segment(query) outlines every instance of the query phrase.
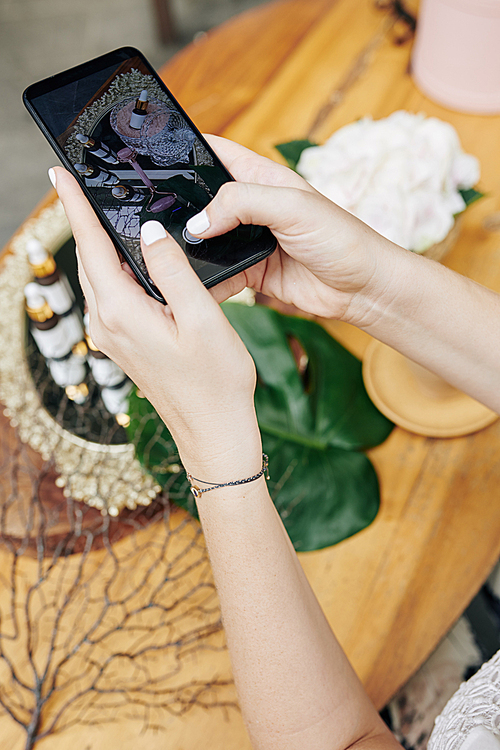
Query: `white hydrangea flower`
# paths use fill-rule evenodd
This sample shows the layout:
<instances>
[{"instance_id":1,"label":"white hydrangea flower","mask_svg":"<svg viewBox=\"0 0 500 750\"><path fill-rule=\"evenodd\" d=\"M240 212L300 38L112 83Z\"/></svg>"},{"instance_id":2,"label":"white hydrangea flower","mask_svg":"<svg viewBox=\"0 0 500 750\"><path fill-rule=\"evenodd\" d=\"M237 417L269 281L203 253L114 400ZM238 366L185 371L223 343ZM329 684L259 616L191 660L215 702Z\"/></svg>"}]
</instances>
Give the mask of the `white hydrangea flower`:
<instances>
[{"instance_id":1,"label":"white hydrangea flower","mask_svg":"<svg viewBox=\"0 0 500 750\"><path fill-rule=\"evenodd\" d=\"M461 153L456 156L452 166L451 177L454 187L465 189L472 187L479 181L480 173L480 165L478 159L474 156L469 154Z\"/></svg>"},{"instance_id":2,"label":"white hydrangea flower","mask_svg":"<svg viewBox=\"0 0 500 750\"><path fill-rule=\"evenodd\" d=\"M443 240L453 225L455 215L467 207L458 189L472 188L479 180L480 166L476 157L463 153L458 136L453 126L436 118L400 111L376 122L367 117L345 126L332 135L323 146L311 147L303 151L296 170L325 196L360 218L380 233L399 245L421 253L432 245Z\"/></svg>"}]
</instances>

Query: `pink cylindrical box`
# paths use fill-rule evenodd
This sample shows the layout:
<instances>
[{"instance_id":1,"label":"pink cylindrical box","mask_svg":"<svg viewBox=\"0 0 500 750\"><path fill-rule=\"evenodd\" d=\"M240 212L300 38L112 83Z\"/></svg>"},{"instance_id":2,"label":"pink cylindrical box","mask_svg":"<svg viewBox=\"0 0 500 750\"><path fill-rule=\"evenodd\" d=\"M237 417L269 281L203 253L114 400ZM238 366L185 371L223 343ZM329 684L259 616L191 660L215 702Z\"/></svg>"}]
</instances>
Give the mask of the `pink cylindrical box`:
<instances>
[{"instance_id":1,"label":"pink cylindrical box","mask_svg":"<svg viewBox=\"0 0 500 750\"><path fill-rule=\"evenodd\" d=\"M464 112L487 114L500 113L500 0L421 0L417 31L412 60L412 73L417 86L428 96L444 106Z\"/></svg>"}]
</instances>

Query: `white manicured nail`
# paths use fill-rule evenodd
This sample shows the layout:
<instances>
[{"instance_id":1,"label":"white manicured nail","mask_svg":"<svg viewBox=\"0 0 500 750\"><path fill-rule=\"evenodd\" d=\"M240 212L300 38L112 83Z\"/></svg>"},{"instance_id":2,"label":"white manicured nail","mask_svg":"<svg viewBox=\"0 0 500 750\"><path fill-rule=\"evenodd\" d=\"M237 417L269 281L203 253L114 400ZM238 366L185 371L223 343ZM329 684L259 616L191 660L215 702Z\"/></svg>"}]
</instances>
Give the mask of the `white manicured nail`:
<instances>
[{"instance_id":1,"label":"white manicured nail","mask_svg":"<svg viewBox=\"0 0 500 750\"><path fill-rule=\"evenodd\" d=\"M53 168L50 168L48 171L48 176L54 188L56 188L56 176Z\"/></svg>"},{"instance_id":2,"label":"white manicured nail","mask_svg":"<svg viewBox=\"0 0 500 750\"><path fill-rule=\"evenodd\" d=\"M192 217L187 221L186 226L187 230L193 235L199 235L205 232L210 226L210 222L206 210L203 211Z\"/></svg>"},{"instance_id":3,"label":"white manicured nail","mask_svg":"<svg viewBox=\"0 0 500 750\"><path fill-rule=\"evenodd\" d=\"M151 221L145 222L141 227L141 236L144 244L148 246L159 240L166 238L167 234L165 229L161 223L152 219Z\"/></svg>"}]
</instances>

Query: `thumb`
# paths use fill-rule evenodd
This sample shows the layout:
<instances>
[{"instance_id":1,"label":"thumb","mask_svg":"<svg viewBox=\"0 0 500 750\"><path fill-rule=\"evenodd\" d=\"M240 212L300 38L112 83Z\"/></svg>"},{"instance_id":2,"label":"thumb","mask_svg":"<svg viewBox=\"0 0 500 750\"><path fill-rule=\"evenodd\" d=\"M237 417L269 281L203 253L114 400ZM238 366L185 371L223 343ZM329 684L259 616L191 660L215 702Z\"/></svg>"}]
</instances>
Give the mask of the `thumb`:
<instances>
[{"instance_id":1,"label":"thumb","mask_svg":"<svg viewBox=\"0 0 500 750\"><path fill-rule=\"evenodd\" d=\"M183 316L192 319L193 308L206 309L208 305L216 304L190 265L188 259L180 246L166 231L160 222L152 220L141 225L141 245L145 262L150 276L166 300L176 320L180 322Z\"/></svg>"},{"instance_id":2,"label":"thumb","mask_svg":"<svg viewBox=\"0 0 500 750\"><path fill-rule=\"evenodd\" d=\"M307 191L295 188L263 185L252 183L228 182L223 185L206 209L188 220L186 227L191 234L206 238L216 236L227 232L241 224L252 224L269 227L278 238L288 236L293 232L293 228L304 213L306 202L314 198L314 194Z\"/></svg>"}]
</instances>

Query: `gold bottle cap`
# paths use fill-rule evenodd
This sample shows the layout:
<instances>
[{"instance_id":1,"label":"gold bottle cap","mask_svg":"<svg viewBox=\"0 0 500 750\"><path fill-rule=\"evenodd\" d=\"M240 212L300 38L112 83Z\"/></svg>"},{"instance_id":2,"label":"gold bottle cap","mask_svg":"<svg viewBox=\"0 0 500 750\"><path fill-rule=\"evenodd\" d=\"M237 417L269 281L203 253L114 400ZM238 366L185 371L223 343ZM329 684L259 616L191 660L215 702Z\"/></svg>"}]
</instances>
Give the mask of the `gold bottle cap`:
<instances>
[{"instance_id":1,"label":"gold bottle cap","mask_svg":"<svg viewBox=\"0 0 500 750\"><path fill-rule=\"evenodd\" d=\"M65 391L68 398L73 401L80 405L84 403L89 393L88 387L85 383L81 383L78 385L72 385L66 386Z\"/></svg>"},{"instance_id":2,"label":"gold bottle cap","mask_svg":"<svg viewBox=\"0 0 500 750\"><path fill-rule=\"evenodd\" d=\"M47 258L43 262L39 264L34 264L30 263L30 266L34 274L37 278L43 278L49 276L55 272L57 266L53 257L50 253Z\"/></svg>"},{"instance_id":3,"label":"gold bottle cap","mask_svg":"<svg viewBox=\"0 0 500 750\"><path fill-rule=\"evenodd\" d=\"M30 282L24 287L24 292L26 303L26 311L31 320L38 322L44 322L50 319L54 316L54 313L43 295L40 285L35 282Z\"/></svg>"},{"instance_id":4,"label":"gold bottle cap","mask_svg":"<svg viewBox=\"0 0 500 750\"><path fill-rule=\"evenodd\" d=\"M142 111L147 111L148 103L148 93L147 89L143 89L140 94L136 101L135 109Z\"/></svg>"},{"instance_id":5,"label":"gold bottle cap","mask_svg":"<svg viewBox=\"0 0 500 750\"><path fill-rule=\"evenodd\" d=\"M86 147L91 147L95 145L95 140L89 136L86 135L82 133L77 133L75 137L79 143Z\"/></svg>"},{"instance_id":6,"label":"gold bottle cap","mask_svg":"<svg viewBox=\"0 0 500 750\"><path fill-rule=\"evenodd\" d=\"M29 263L34 275L38 278L43 278L49 276L54 273L57 267L53 256L42 244L37 238L30 238L27 242L26 247Z\"/></svg>"},{"instance_id":7,"label":"gold bottle cap","mask_svg":"<svg viewBox=\"0 0 500 750\"><path fill-rule=\"evenodd\" d=\"M120 184L118 184L112 187L112 195L117 198L126 198L127 196L127 189L124 185Z\"/></svg>"},{"instance_id":8,"label":"gold bottle cap","mask_svg":"<svg viewBox=\"0 0 500 750\"><path fill-rule=\"evenodd\" d=\"M115 419L116 421L120 426L127 427L130 425L131 419L129 415L125 413L119 413L115 415Z\"/></svg>"},{"instance_id":9,"label":"gold bottle cap","mask_svg":"<svg viewBox=\"0 0 500 750\"><path fill-rule=\"evenodd\" d=\"M82 357L86 357L88 350L87 344L83 340L81 341L76 343L72 348L72 353L76 356Z\"/></svg>"},{"instance_id":10,"label":"gold bottle cap","mask_svg":"<svg viewBox=\"0 0 500 750\"><path fill-rule=\"evenodd\" d=\"M26 306L26 311L30 319L37 322L44 322L54 316L54 313L46 301L44 305L38 308L31 308L28 306Z\"/></svg>"},{"instance_id":11,"label":"gold bottle cap","mask_svg":"<svg viewBox=\"0 0 500 750\"><path fill-rule=\"evenodd\" d=\"M96 170L92 165L80 163L73 164L75 169L80 175L90 177L94 174Z\"/></svg>"},{"instance_id":12,"label":"gold bottle cap","mask_svg":"<svg viewBox=\"0 0 500 750\"><path fill-rule=\"evenodd\" d=\"M100 350L96 347L89 334L85 332L85 340L88 347L91 351L99 352Z\"/></svg>"}]
</instances>

